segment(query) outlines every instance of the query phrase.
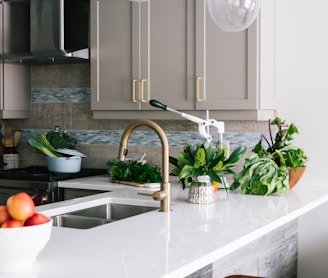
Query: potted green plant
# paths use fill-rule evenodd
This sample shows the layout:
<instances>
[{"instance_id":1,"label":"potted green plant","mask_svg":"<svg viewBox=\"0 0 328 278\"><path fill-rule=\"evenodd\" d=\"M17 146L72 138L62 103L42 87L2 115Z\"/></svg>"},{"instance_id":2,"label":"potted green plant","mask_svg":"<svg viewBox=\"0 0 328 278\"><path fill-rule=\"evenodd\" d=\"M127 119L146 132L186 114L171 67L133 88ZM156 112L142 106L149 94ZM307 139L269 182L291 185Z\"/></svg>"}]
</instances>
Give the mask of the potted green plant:
<instances>
[{"instance_id":1,"label":"potted green plant","mask_svg":"<svg viewBox=\"0 0 328 278\"><path fill-rule=\"evenodd\" d=\"M171 171L172 175L178 176L182 183L184 188L189 186L189 201L195 203L205 203L214 201L214 191L212 183L216 182L224 185L225 189L227 190L226 184L223 176L227 174L236 174L232 169L246 151L246 147L242 146L235 149L229 157L227 147L223 147L219 144L215 146L211 143L206 149L201 143L194 146L188 144L184 148L182 152L180 152L178 158L170 157L170 162L176 167ZM198 196L209 196L207 200L201 200ZM210 192L196 192L200 190L204 191L207 190Z\"/></svg>"},{"instance_id":2,"label":"potted green plant","mask_svg":"<svg viewBox=\"0 0 328 278\"><path fill-rule=\"evenodd\" d=\"M234 177L234 181L230 188L232 191L241 187L243 193L247 194L268 195L277 193L282 194L295 185L302 175L306 168L305 164L307 160L307 157L302 149L292 144L293 139L293 135L298 133L298 128L293 124L287 125L285 121L277 117L273 121L269 120L269 131L270 141L262 134L260 140L255 146L252 151L253 155L246 159L242 171ZM277 126L277 131L274 138L272 134L272 126Z\"/></svg>"}]
</instances>

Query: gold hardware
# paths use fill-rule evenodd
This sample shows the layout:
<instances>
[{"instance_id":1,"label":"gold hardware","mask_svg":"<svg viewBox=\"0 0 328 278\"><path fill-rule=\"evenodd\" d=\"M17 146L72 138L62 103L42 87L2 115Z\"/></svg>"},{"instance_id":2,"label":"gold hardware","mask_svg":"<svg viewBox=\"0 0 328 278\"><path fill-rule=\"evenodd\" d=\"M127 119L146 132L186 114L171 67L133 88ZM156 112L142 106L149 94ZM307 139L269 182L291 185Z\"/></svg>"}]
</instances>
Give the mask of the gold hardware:
<instances>
[{"instance_id":1,"label":"gold hardware","mask_svg":"<svg viewBox=\"0 0 328 278\"><path fill-rule=\"evenodd\" d=\"M144 99L144 94L145 84L147 80L145 79L141 79L141 102L146 102L145 97Z\"/></svg>"},{"instance_id":2,"label":"gold hardware","mask_svg":"<svg viewBox=\"0 0 328 278\"><path fill-rule=\"evenodd\" d=\"M196 80L196 100L197 102L201 102L202 100L200 96L200 83L202 79L202 77L197 77Z\"/></svg>"},{"instance_id":3,"label":"gold hardware","mask_svg":"<svg viewBox=\"0 0 328 278\"><path fill-rule=\"evenodd\" d=\"M124 161L127 150L128 140L130 136L136 128L142 126L146 126L154 130L160 138L162 147L162 180L160 190L153 193L152 195L154 199L160 201L160 212L171 212L171 198L170 194L171 188L169 181L169 147L168 143L167 138L163 130L159 125L152 121L148 120L137 120L139 121L132 122L124 131L121 139L118 156L118 160Z\"/></svg>"},{"instance_id":4,"label":"gold hardware","mask_svg":"<svg viewBox=\"0 0 328 278\"><path fill-rule=\"evenodd\" d=\"M139 195L150 196L152 196L154 200L159 201L164 200L167 196L167 192L161 191L157 191L153 193L138 192Z\"/></svg>"},{"instance_id":5,"label":"gold hardware","mask_svg":"<svg viewBox=\"0 0 328 278\"><path fill-rule=\"evenodd\" d=\"M138 192L138 195L149 196L153 197L152 196L154 195L152 193Z\"/></svg>"},{"instance_id":6,"label":"gold hardware","mask_svg":"<svg viewBox=\"0 0 328 278\"><path fill-rule=\"evenodd\" d=\"M138 81L137 79L133 79L132 82L132 102L136 103L137 102L136 97L136 84Z\"/></svg>"}]
</instances>

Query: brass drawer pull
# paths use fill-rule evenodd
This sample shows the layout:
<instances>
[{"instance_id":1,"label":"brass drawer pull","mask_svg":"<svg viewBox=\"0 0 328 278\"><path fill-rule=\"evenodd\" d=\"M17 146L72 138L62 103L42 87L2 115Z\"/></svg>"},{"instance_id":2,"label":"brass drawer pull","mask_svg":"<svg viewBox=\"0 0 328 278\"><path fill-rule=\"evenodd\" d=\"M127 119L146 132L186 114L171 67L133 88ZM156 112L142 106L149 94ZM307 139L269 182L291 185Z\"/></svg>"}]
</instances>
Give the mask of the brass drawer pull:
<instances>
[{"instance_id":1,"label":"brass drawer pull","mask_svg":"<svg viewBox=\"0 0 328 278\"><path fill-rule=\"evenodd\" d=\"M147 80L145 79L141 79L141 102L147 102L146 98L145 100L144 92L145 88L145 84Z\"/></svg>"},{"instance_id":2,"label":"brass drawer pull","mask_svg":"<svg viewBox=\"0 0 328 278\"><path fill-rule=\"evenodd\" d=\"M137 79L133 79L132 82L132 102L136 103L137 102L136 95L136 84L138 81Z\"/></svg>"},{"instance_id":3,"label":"brass drawer pull","mask_svg":"<svg viewBox=\"0 0 328 278\"><path fill-rule=\"evenodd\" d=\"M200 85L202 78L203 77L197 77L196 80L196 100L197 102L201 102L202 100L200 94Z\"/></svg>"}]
</instances>

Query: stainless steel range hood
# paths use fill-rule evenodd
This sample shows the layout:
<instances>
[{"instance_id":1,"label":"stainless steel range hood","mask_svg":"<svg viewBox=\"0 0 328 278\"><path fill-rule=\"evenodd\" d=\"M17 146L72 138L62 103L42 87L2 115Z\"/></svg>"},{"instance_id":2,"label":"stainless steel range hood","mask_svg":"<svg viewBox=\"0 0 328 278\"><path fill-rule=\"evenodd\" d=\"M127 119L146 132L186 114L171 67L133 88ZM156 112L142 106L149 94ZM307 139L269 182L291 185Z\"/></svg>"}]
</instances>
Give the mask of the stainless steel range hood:
<instances>
[{"instance_id":1,"label":"stainless steel range hood","mask_svg":"<svg viewBox=\"0 0 328 278\"><path fill-rule=\"evenodd\" d=\"M83 0L31 0L31 51L34 56L62 57L67 57L87 59L89 58L88 40L89 20L89 1Z\"/></svg>"},{"instance_id":2,"label":"stainless steel range hood","mask_svg":"<svg viewBox=\"0 0 328 278\"><path fill-rule=\"evenodd\" d=\"M28 2L29 22L29 48L27 52L18 53L10 49L4 50L4 57L7 62L17 62L25 64L39 64L77 62L89 62L89 34L90 0L21 0L23 2ZM12 2L11 10L15 9L14 3L21 1L16 0ZM10 38L15 38L15 34L10 34ZM9 20L8 26L14 22Z\"/></svg>"}]
</instances>

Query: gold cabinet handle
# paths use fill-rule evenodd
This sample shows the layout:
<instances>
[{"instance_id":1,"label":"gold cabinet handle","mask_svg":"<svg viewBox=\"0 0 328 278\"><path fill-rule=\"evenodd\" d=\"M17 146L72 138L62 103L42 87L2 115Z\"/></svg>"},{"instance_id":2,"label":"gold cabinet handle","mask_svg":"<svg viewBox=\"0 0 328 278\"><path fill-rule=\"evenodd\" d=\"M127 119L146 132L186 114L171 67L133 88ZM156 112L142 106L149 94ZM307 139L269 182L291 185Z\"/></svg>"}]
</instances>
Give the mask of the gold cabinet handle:
<instances>
[{"instance_id":1,"label":"gold cabinet handle","mask_svg":"<svg viewBox=\"0 0 328 278\"><path fill-rule=\"evenodd\" d=\"M141 79L141 102L147 102L147 100L145 100L144 92L145 88L146 79Z\"/></svg>"},{"instance_id":2,"label":"gold cabinet handle","mask_svg":"<svg viewBox=\"0 0 328 278\"><path fill-rule=\"evenodd\" d=\"M196 80L196 100L197 102L201 102L202 100L200 94L200 83L202 79L202 77L197 77Z\"/></svg>"},{"instance_id":3,"label":"gold cabinet handle","mask_svg":"<svg viewBox=\"0 0 328 278\"><path fill-rule=\"evenodd\" d=\"M137 79L133 79L132 82L132 102L136 103L137 102L136 95L136 84L138 81Z\"/></svg>"}]
</instances>

